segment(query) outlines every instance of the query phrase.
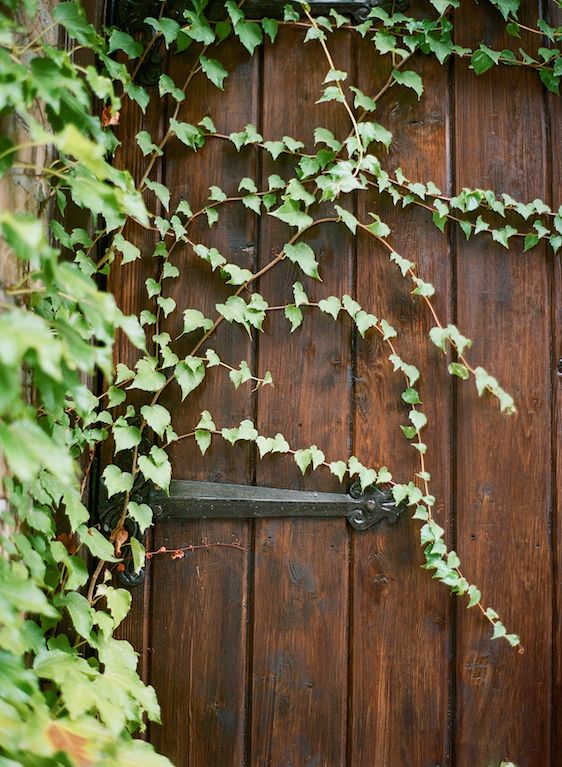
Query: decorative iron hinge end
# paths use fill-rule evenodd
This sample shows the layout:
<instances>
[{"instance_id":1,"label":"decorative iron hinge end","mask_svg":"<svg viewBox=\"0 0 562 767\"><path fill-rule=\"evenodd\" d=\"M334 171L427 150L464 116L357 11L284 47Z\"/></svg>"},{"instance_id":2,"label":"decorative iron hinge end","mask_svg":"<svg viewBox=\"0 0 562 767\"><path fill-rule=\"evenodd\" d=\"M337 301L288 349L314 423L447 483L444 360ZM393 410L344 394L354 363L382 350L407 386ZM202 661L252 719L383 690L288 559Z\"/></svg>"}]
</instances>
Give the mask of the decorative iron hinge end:
<instances>
[{"instance_id":1,"label":"decorative iron hinge end","mask_svg":"<svg viewBox=\"0 0 562 767\"><path fill-rule=\"evenodd\" d=\"M362 504L347 512L346 518L351 527L358 531L366 531L384 518L391 524L397 522L405 508L403 504L397 505L391 491L385 491L373 485L362 491L360 483L356 481L349 489L349 495Z\"/></svg>"}]
</instances>

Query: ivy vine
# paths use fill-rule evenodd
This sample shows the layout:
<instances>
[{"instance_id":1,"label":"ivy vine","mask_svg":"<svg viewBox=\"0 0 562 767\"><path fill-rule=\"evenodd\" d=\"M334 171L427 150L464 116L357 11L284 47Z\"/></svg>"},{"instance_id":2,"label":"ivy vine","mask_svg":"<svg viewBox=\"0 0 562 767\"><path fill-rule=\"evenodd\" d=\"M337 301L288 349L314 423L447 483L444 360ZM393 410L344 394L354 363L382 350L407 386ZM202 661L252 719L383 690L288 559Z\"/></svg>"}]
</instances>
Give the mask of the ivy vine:
<instances>
[{"instance_id":1,"label":"ivy vine","mask_svg":"<svg viewBox=\"0 0 562 767\"><path fill-rule=\"evenodd\" d=\"M454 12L461 0L431 0L431 14L422 19L377 7L358 25L333 10L326 16L313 18L306 3L285 6L283 20L246 18L243 2L226 1L224 20L207 19L203 0L195 0L182 17L147 18L154 35L145 47L121 29L95 30L77 1L54 6L52 25L34 36L30 33L37 0L5 0L0 7L0 117L14 117L25 132L23 142L0 134L0 176L26 177L48 211L48 229L44 217L11 210L0 210L0 237L22 265L20 281L0 286L0 455L6 467L0 533L0 762L4 765L168 765L168 761L132 735L160 717L154 690L139 679L133 647L113 635L130 608L130 592L114 586L111 573L130 557L137 572L145 565L146 551L126 530L129 518L144 532L153 524L151 507L132 498L136 481L148 481L167 491L173 473L166 449L180 440L193 439L204 456L213 440L253 444L260 458L268 454L290 455L302 472L326 470L345 483L357 478L363 488L382 484L419 522L426 569L490 623L493 637L521 650L521 644L462 571L458 553L448 549L435 513L424 435L428 425L419 392L420 370L400 354L401 331L347 294L309 300L307 282L320 279L323 266L302 235L327 223L337 223L354 234L363 232L384 248L411 294L424 304L433 321L428 340L443 352L448 371L510 416L517 409L511 396L470 351L471 342L458 327L441 320L433 302L435 288L418 269L414 254L396 252L390 228L375 209L362 221L343 206L344 196L374 190L400 208L415 206L430 211L438 231L457 226L467 239L484 236L506 248L522 237L526 252L545 242L555 256L562 245L562 207L554 210L542 200L520 201L505 192L466 188L448 197L431 181L407 178L401 170L389 171L383 161L393 135L374 118L377 103L389 89L409 89L423 99L424 83L414 66L419 56L468 59L476 76L495 66L532 68L547 89L558 94L562 73L561 30L538 18L534 29L519 22L519 0L490 0L509 36L536 35L537 51L494 50L482 43L472 50L453 42ZM419 458L416 475L403 482L392 477L393 466L365 466L353 455L326 456L319 445L290 445L284 434L265 434L250 420L224 424L222 414L203 411L186 434L175 433L172 413L160 401L167 387L179 387L183 401L204 384L208 368L219 367L235 386L265 387L274 383L269 371L252 370L246 360L222 359L212 347L214 333L224 321L242 326L250 337L266 330L270 312L283 312L290 334L315 313L350 317L361 339L377 334L386 347L389 371L400 375L409 418L400 428ZM221 61L221 42L234 35L252 56L267 38L274 44L280 26L300 27L306 45L318 46L326 67L319 103L335 101L348 116L349 134L339 138L321 125L314 130L314 149L288 134L267 140L250 123L227 135L218 132L210 114L195 124L180 121L180 108L194 79L205 78L222 91L230 74ZM171 140L181 142L188 157L213 142L230 142L239 152L254 151L293 162L290 179L273 172L262 189L256 179L241 178L234 195L211 183L206 206L194 211L186 199L171 207L172 191L156 179L159 165ZM140 182L111 162L118 143L112 131L127 98L146 110L150 96L137 77L150 51L163 46L172 54L193 47L195 63L181 84L162 74L157 95L168 102L170 117L162 136L141 131L134 137L145 166ZM256 216L272 216L287 226L274 258L257 272L241 267L215 248L194 239L192 223L203 217L211 229L230 205L240 205ZM111 269L134 269L142 250L125 235L143 228L157 232L158 279L146 279L146 302L138 317L125 315L103 285ZM340 29L368 40L389 66L388 80L375 95L358 89L330 54L330 36ZM178 306L169 287L182 276L171 256L179 243L208 265L208 280L222 280L231 293L208 317L189 304ZM85 502L94 456L109 439L117 458L102 471L108 497L119 500L119 515L108 539ZM273 305L256 290L256 280L287 259L303 272L283 305ZM161 321L179 311L192 349L183 357ZM116 330L122 330L140 355L133 369L112 358ZM64 217L69 204L83 211L89 223L73 229ZM42 167L25 159L29 150L48 147L51 152ZM47 33L63 29L69 44L53 45ZM146 402L137 408L128 400L138 392L146 392ZM102 393L89 383L99 373L105 382ZM146 451L142 439L150 432L156 439ZM118 462L120 453L132 456L126 468ZM182 557L183 550L148 552Z\"/></svg>"}]
</instances>

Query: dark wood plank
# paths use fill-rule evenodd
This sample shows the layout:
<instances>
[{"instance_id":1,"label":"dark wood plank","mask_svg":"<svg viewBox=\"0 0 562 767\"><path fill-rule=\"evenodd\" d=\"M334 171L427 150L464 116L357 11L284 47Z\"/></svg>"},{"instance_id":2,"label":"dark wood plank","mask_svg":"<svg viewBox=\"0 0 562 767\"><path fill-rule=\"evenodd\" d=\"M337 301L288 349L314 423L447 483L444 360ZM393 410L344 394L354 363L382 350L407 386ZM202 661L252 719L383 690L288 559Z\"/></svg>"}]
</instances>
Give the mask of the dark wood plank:
<instances>
[{"instance_id":1,"label":"dark wood plank","mask_svg":"<svg viewBox=\"0 0 562 767\"><path fill-rule=\"evenodd\" d=\"M449 764L448 741L450 602L445 588L432 581L428 572L419 569L424 557L419 542L419 523L406 518L394 526L381 526L354 538L353 676L351 762L354 767L407 765L417 767ZM431 491L437 498L435 517L448 530L451 518L450 389L445 359L430 343L426 334L434 323L424 303L410 295L412 287L388 259L388 253L363 234L358 239L357 274L358 300L366 310L386 319L397 329L396 349L403 359L417 365L422 375L418 388L429 423L423 438L428 444L427 467L432 476ZM410 66L423 77L425 94L419 103L413 93L395 87L383 97L375 116L394 136L387 163L390 169L400 164L406 176L414 181L432 180L447 194L450 163L448 148L449 95L447 71L431 58L419 57ZM392 372L388 347L374 334L358 340L355 422L355 451L361 461L378 466L387 465L397 482L408 482L420 468L417 453L405 440L398 426L407 422L408 408L399 396L406 386L402 377ZM395 250L417 264L417 273L436 287L435 306L445 324L451 317L451 256L448 241L432 224L431 214L419 208L395 209L389 200L371 193L359 196L357 216L362 221L369 221L368 212L377 212L393 231L390 240ZM385 81L388 73L381 67L380 58L365 45L360 50L358 72L373 73L359 84L365 91L374 93Z\"/></svg>"},{"instance_id":2,"label":"dark wood plank","mask_svg":"<svg viewBox=\"0 0 562 767\"><path fill-rule=\"evenodd\" d=\"M153 586L151 678L162 704L163 727L153 729L152 741L178 765L193 767L220 767L243 764L246 690L247 553L218 546L180 561L156 562ZM229 133L257 120L258 59L251 60L236 41L224 43L216 55L231 73L223 95L200 75L194 81L178 119L195 123L209 113L220 133ZM255 176L256 160L253 151L237 154L231 144L215 139L195 156L176 140L171 141L166 154L166 181L173 194L172 206L181 198L188 198L194 212L204 206L210 184L222 186L228 194L236 191L240 177ZM191 432L204 408L221 417L220 426L237 425L240 419L253 416L251 387L247 384L235 392L225 370L214 368L203 386L182 404L175 386L166 392L162 402L172 410L177 433ZM172 258L183 274L169 290L179 308L162 327L175 339L182 331L182 308L195 307L215 319L214 305L231 293L203 261L194 256L187 245L176 248ZM216 440L203 461L192 439L179 442L171 451L175 478L252 482L251 451ZM194 241L218 248L229 261L253 268L256 231L255 216L238 204L227 207L213 231L203 222L189 229ZM249 523L216 521L157 525L155 546L239 541L246 550L249 543ZM251 346L243 330L224 323L210 343L225 362L235 366L244 358L253 369ZM185 78L190 63L187 57L176 57L171 74L178 83ZM196 339L183 337L176 345L179 356L189 353Z\"/></svg>"},{"instance_id":3,"label":"dark wood plank","mask_svg":"<svg viewBox=\"0 0 562 767\"><path fill-rule=\"evenodd\" d=\"M552 477L553 497L553 517L552 526L554 542L553 577L554 598L553 603L553 636L552 651L553 667L552 700L553 707L551 767L556 767L562 747L562 548L562 364L562 292L562 267L560 253L552 259L552 309L553 345L551 361L551 369L553 384L553 412L552 425L553 473ZM562 102L559 95L549 94L547 102L549 122L550 162L551 207L555 210L562 204L562 134L560 128L562 124ZM549 2L547 18L550 25L562 25L562 9L556 7L555 2Z\"/></svg>"},{"instance_id":4,"label":"dark wood plank","mask_svg":"<svg viewBox=\"0 0 562 767\"><path fill-rule=\"evenodd\" d=\"M255 767L309 767L325 765L337 767L346 763L347 693L348 537L344 520L257 520L254 598L251 764ZM311 309L306 312L304 324L291 335L281 312L272 312L267 321L266 334L259 339L260 368L271 370L276 388L260 390L258 406L260 432L270 435L281 431L295 447L321 446L330 461L348 454L350 347L350 326L344 322L336 323ZM263 135L268 140L288 134L311 145L313 126L323 125L344 138L350 128L342 107L314 104L329 66L324 64L318 43L302 44L302 30L282 30L273 50L266 49L263 88ZM318 256L323 283L315 283L285 262L266 275L258 288L272 306L292 302L292 284L300 279L312 300L351 291L352 241L342 225L330 224L314 230L304 237ZM339 488L337 481L323 473L303 478L289 457L266 458L257 465L257 484L328 490ZM262 265L270 261L294 232L268 218L262 222L260 257ZM338 68L350 69L350 40L345 34L329 44ZM306 79L295 84L295 72L306 72Z\"/></svg>"},{"instance_id":5,"label":"dark wood plank","mask_svg":"<svg viewBox=\"0 0 562 767\"><path fill-rule=\"evenodd\" d=\"M520 240L508 252L483 237L467 243L458 241L458 323L475 342L470 358L486 366L513 395L519 410L517 417L502 418L491 400L478 401L472 384L460 387L457 414L457 523L459 552L467 576L481 585L484 601L498 610L509 630L519 633L526 649L522 656L501 641L490 642L488 628L478 613L459 610L458 617L456 755L458 767L496 764L506 757L526 767L542 767L550 762L550 716L551 576L548 526L551 500L550 367L549 257L540 248L523 257ZM545 196L545 130L542 89L535 73L496 68L477 79L464 63L455 67L456 107L456 184L506 191L523 201ZM496 32L504 26L496 10L464 3L456 20L457 42L469 45L482 38L495 50L514 43ZM523 7L522 21L533 23L538 15L535 2ZM517 41L515 47L533 48L530 36Z\"/></svg>"}]
</instances>

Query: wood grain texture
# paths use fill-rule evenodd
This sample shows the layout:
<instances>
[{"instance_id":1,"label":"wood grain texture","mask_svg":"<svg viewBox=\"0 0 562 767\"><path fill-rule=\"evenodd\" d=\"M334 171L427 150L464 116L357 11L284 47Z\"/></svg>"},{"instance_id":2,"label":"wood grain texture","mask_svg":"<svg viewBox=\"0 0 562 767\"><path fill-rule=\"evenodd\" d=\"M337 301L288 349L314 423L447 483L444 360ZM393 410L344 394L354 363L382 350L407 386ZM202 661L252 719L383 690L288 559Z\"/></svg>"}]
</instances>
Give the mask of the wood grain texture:
<instances>
[{"instance_id":1,"label":"wood grain texture","mask_svg":"<svg viewBox=\"0 0 562 767\"><path fill-rule=\"evenodd\" d=\"M433 321L380 247L361 234L356 243L342 224L328 223L302 236L317 254L324 283L315 283L286 261L265 275L255 287L273 307L292 301L292 284L300 279L313 302L330 295L354 294L364 307L397 326L397 351L423 371L419 389L430 423L426 437L437 519L459 551L465 575L482 587L483 597L524 640L522 657L500 642L490 642L488 625L476 611L467 611L422 569L418 522L406 520L365 533L350 533L343 520L176 521L158 523L152 548L239 542L241 549L217 545L187 553L183 559L155 556L147 584L134 594L133 613L121 632L141 653L142 669L159 692L164 725L151 728L151 741L180 767L493 767L508 757L521 767L559 767L562 742L562 553L562 500L556 479L562 477L562 380L553 369L562 352L562 274L559 260L539 248L524 256L518 242L508 254L483 234L467 243L461 234L440 235L427 212L411 206L401 211L369 191L351 204L361 222L374 210L393 228L391 242L437 290L434 302L443 323L453 321L475 341L469 360L487 367L515 397L520 414L510 419L500 416L494 401L476 398L473 383L449 379L444 358L426 337ZM192 431L203 408L211 410L220 428L253 417L261 434L285 433L294 449L316 443L331 461L353 453L366 464L387 465L397 481L408 480L420 466L398 427L407 421L402 381L392 370L379 337L354 338L348 317L337 321L306 307L304 324L292 334L282 311L268 312L264 332L250 340L240 326L223 323L210 344L229 365L244 359L260 376L270 369L275 385L252 395L248 383L235 392L224 369L211 369L203 386L182 403L173 385L161 400L172 411L178 433ZM425 94L419 103L411 90L391 88L374 117L394 133L394 145L385 163L415 181L431 179L446 193L466 185L510 191L517 199L549 198L558 205L562 199L561 101L544 95L534 73L496 68L477 79L463 62L447 70L426 56L411 64L424 78ZM321 124L343 139L350 129L345 113L338 104L315 104L327 69L317 42L302 44L303 31L287 29L252 62L236 41L222 45L216 55L231 73L223 95L198 75L179 118L195 123L209 113L221 134L241 130L252 121L268 141L288 134L313 146L312 129ZM164 181L172 190L172 206L185 197L195 212L204 205L211 182L235 195L240 178L250 176L264 190L273 164L256 147L240 150L216 137L195 155L174 138L166 148ZM188 438L171 450L175 477L304 489L339 490L338 481L323 470L303 477L290 456L268 456L255 466L253 446L233 448L216 439L204 460ZM219 223L210 231L203 216L189 230L194 241L217 247L229 261L251 269L268 264L294 232L269 216L260 220L236 202L223 207ZM165 286L179 308L161 327L175 339L180 335L182 309L189 304L215 319L215 304L232 293L186 245L179 245L171 256L183 275ZM367 93L375 93L387 77L369 48L343 32L328 41L335 61ZM154 236L132 229L127 236L142 247L143 259L122 272L110 285L124 311L139 312L146 276L155 276ZM500 16L466 0L457 16L457 43L470 45L478 38L499 49L511 41L493 38ZM144 119L134 110L122 117L123 137L144 129L159 137L164 116L151 111ZM171 73L179 84L192 64L188 54L175 59ZM137 354L118 339L118 358L133 366ZM198 339L195 334L179 339L180 354L188 354ZM522 21L536 20L535 3L527 4ZM294 170L289 162L274 170L288 179ZM122 162L130 164L130 147L124 141ZM550 112L550 156L544 149ZM330 215L328 206L314 209L314 216ZM551 562L551 521L556 555ZM553 489L559 497L552 520Z\"/></svg>"},{"instance_id":2,"label":"wood grain texture","mask_svg":"<svg viewBox=\"0 0 562 767\"><path fill-rule=\"evenodd\" d=\"M559 250L557 257L549 256L552 260L552 272L551 313L553 332L552 336L553 346L550 361L553 386L552 423L553 473L552 477L553 497L553 513L552 526L554 547L553 568L553 634L552 651L553 671L552 694L552 746L551 767L556 767L562 752L562 483L562 361L562 287L562 264ZM547 169L547 179L550 183L550 203L553 210L557 210L562 204L562 102L560 96L548 94L547 105L548 109L550 154ZM548 5L548 24L562 26L562 10L551 1Z\"/></svg>"},{"instance_id":3,"label":"wood grain texture","mask_svg":"<svg viewBox=\"0 0 562 767\"><path fill-rule=\"evenodd\" d=\"M495 764L506 757L526 767L542 767L550 761L551 587L549 521L551 498L550 371L549 256L539 248L523 257L521 241L515 242L509 253L481 236L468 243L458 240L458 326L476 341L470 355L475 364L484 364L513 395L520 411L516 417L501 418L493 401L477 398L472 384L460 387L457 414L457 524L459 552L465 574L481 586L484 602L495 607L511 631L521 634L526 653L519 655L502 642L490 642L488 628L476 612L458 611L456 758L458 767ZM455 67L456 131L456 185L509 190L515 198L527 200L548 195L545 183L545 129L543 91L534 73L497 68L476 79L463 63ZM495 35L500 23L495 11L466 3L456 18L457 42L470 45L475 39L486 39L491 47L500 50L511 42ZM533 23L538 16L536 4L530 3L523 8L522 21ZM530 49L534 41L525 37L515 45Z\"/></svg>"},{"instance_id":4,"label":"wood grain texture","mask_svg":"<svg viewBox=\"0 0 562 767\"><path fill-rule=\"evenodd\" d=\"M161 699L164 725L153 730L152 741L180 767L216 767L243 763L246 689L247 554L231 548L214 547L187 560L156 563L151 609L152 641L151 679ZM230 74L222 94L200 74L194 79L178 119L195 123L210 113L220 133L229 133L257 120L258 59L250 60L237 41L228 41L216 54ZM240 178L255 175L256 159L252 151L238 154L231 145L214 138L196 156L176 139L171 141L166 153L166 182L173 194L172 205L187 198L194 213L206 204L210 183L214 183L235 195ZM212 369L205 384L182 404L175 384L166 391L163 402L172 412L177 433L191 432L204 408L221 415L221 426L235 425L253 413L252 392L248 384L235 391L224 368ZM186 245L176 248L171 261L179 266L183 277L167 288L179 308L162 327L175 339L182 333L182 308L195 306L213 319L217 316L214 305L232 293ZM252 482L251 450L232 447L217 439L203 460L192 438L176 444L170 453L176 478ZM255 216L238 203L222 207L219 224L210 232L203 215L189 231L194 240L219 249L229 261L253 269L256 232ZM156 529L155 546L239 541L246 550L249 544L249 521L161 524ZM243 329L223 323L209 345L228 363L236 366L242 358L253 368L251 345ZM178 83L185 79L191 60L177 56L170 74ZM189 353L197 340L192 333L178 342L179 356Z\"/></svg>"},{"instance_id":5,"label":"wood grain texture","mask_svg":"<svg viewBox=\"0 0 562 767\"><path fill-rule=\"evenodd\" d=\"M419 569L424 557L419 544L419 522L407 518L392 526L384 525L354 537L352 652L353 666L351 763L354 767L406 765L420 767L449 764L448 740L450 605L446 590L433 582L428 572ZM426 336L434 323L424 303L409 294L412 287L389 260L387 251L362 233L358 239L357 270L357 300L370 312L389 321L399 332L395 348L403 359L418 366L422 374L418 388L429 423L423 438L428 444L427 467L434 478L430 489L437 499L435 516L448 531L451 519L450 390L445 360ZM450 165L448 148L449 100L447 71L435 61L426 57L416 59L412 66L424 78L424 97L419 103L414 94L396 86L384 95L375 117L394 134L392 148L386 164L393 169L399 162L407 178L416 181L431 179L447 194ZM404 439L399 426L408 422L408 406L400 399L406 383L387 360L390 350L374 332L357 344L354 452L365 464L388 467L397 482L406 481L420 470L418 454ZM416 273L436 287L435 306L445 325L451 316L451 260L448 240L432 225L431 214L419 208L395 209L389 199L371 193L358 199L358 219L367 222L369 212L376 211L393 231L389 241L398 252L417 264ZM379 60L365 44L359 51L358 71L365 74L358 87L372 94L385 82L388 72L380 67Z\"/></svg>"},{"instance_id":6,"label":"wood grain texture","mask_svg":"<svg viewBox=\"0 0 562 767\"><path fill-rule=\"evenodd\" d=\"M295 519L256 521L255 547L251 767L338 767L346 763L347 700L348 535L344 521ZM260 390L257 422L263 434L283 433L294 447L306 447L315 442L331 460L348 455L350 347L350 327L311 310L306 311L303 325L290 336L288 323L279 311L267 319L267 334L259 338L259 369L272 371L275 389ZM263 82L263 135L268 140L287 134L312 146L312 127L322 125L344 138L349 128L345 115L332 104L313 106L328 68L318 43L302 45L303 33L298 30L283 30L272 51L266 46ZM292 284L300 279L313 301L331 294L341 295L351 289L352 242L343 226L329 223L303 236L317 254L324 283L316 283L285 262L262 278L259 289L272 306L292 302ZM329 490L340 486L324 473L303 478L289 457L283 462L265 459L257 465L257 484ZM262 266L278 253L294 231L267 218L262 222L260 257ZM350 39L345 34L329 42L337 67L350 68ZM306 72L306 78L296 84L295 72Z\"/></svg>"}]
</instances>

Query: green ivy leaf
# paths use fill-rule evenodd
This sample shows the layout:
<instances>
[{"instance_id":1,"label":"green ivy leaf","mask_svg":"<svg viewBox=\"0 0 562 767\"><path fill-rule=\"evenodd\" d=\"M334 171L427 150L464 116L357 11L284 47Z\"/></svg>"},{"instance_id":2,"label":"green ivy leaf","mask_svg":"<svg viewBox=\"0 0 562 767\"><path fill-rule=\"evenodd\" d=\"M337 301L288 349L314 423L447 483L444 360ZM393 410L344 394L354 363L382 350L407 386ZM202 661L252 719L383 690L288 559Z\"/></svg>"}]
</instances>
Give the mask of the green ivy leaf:
<instances>
[{"instance_id":1,"label":"green ivy leaf","mask_svg":"<svg viewBox=\"0 0 562 767\"><path fill-rule=\"evenodd\" d=\"M138 460L138 464L141 471L146 479L151 481L167 493L168 491L171 478L171 466L166 453L160 448L153 446L150 451L149 456L140 456Z\"/></svg>"},{"instance_id":2,"label":"green ivy leaf","mask_svg":"<svg viewBox=\"0 0 562 767\"><path fill-rule=\"evenodd\" d=\"M318 306L321 311L325 313L330 314L336 321L342 308L341 300L335 296L330 296L326 299L319 300Z\"/></svg>"},{"instance_id":3,"label":"green ivy leaf","mask_svg":"<svg viewBox=\"0 0 562 767\"><path fill-rule=\"evenodd\" d=\"M300 231L301 231L308 227L313 223L313 219L307 214L301 211L299 203L288 198L278 209L269 213L290 226L296 227Z\"/></svg>"},{"instance_id":4,"label":"green ivy leaf","mask_svg":"<svg viewBox=\"0 0 562 767\"><path fill-rule=\"evenodd\" d=\"M145 405L141 407L141 413L147 424L158 436L163 437L164 432L171 422L171 416L168 410L159 404L153 405Z\"/></svg>"},{"instance_id":5,"label":"green ivy leaf","mask_svg":"<svg viewBox=\"0 0 562 767\"><path fill-rule=\"evenodd\" d=\"M65 594L55 596L53 602L56 607L66 609L70 617L72 624L78 635L89 641L93 626L93 612L88 601L83 595L73 591Z\"/></svg>"},{"instance_id":6,"label":"green ivy leaf","mask_svg":"<svg viewBox=\"0 0 562 767\"><path fill-rule=\"evenodd\" d=\"M183 316L183 333L189 333L202 328L205 331L209 330L213 325L213 321L210 319L205 317L199 310L191 309L185 309Z\"/></svg>"},{"instance_id":7,"label":"green ivy leaf","mask_svg":"<svg viewBox=\"0 0 562 767\"><path fill-rule=\"evenodd\" d=\"M220 90L224 90L224 79L228 76L228 72L224 68L217 60L209 58L201 54L199 58L202 70L209 80Z\"/></svg>"},{"instance_id":8,"label":"green ivy leaf","mask_svg":"<svg viewBox=\"0 0 562 767\"><path fill-rule=\"evenodd\" d=\"M424 92L423 83L421 78L415 71L403 71L394 69L392 75L395 81L399 84L414 90L417 95L419 100Z\"/></svg>"},{"instance_id":9,"label":"green ivy leaf","mask_svg":"<svg viewBox=\"0 0 562 767\"><path fill-rule=\"evenodd\" d=\"M115 442L115 454L123 450L128 450L140 444L141 438L140 430L135 426L130 425L121 417L115 424L113 428L113 434Z\"/></svg>"},{"instance_id":10,"label":"green ivy leaf","mask_svg":"<svg viewBox=\"0 0 562 767\"><path fill-rule=\"evenodd\" d=\"M301 449L297 450L294 454L294 460L303 475L304 475L312 463L312 455L310 449Z\"/></svg>"},{"instance_id":11,"label":"green ivy leaf","mask_svg":"<svg viewBox=\"0 0 562 767\"><path fill-rule=\"evenodd\" d=\"M166 380L165 376L160 372L156 370L157 362L156 358L148 357L143 357L137 362L136 367L137 372L133 381L127 389L139 389L145 391L154 392L159 390L165 384Z\"/></svg>"},{"instance_id":12,"label":"green ivy leaf","mask_svg":"<svg viewBox=\"0 0 562 767\"><path fill-rule=\"evenodd\" d=\"M83 525L78 528L77 533L82 544L84 544L92 556L103 561L110 562L117 562L120 560L114 556L114 551L113 546L97 529L92 527L88 528Z\"/></svg>"},{"instance_id":13,"label":"green ivy leaf","mask_svg":"<svg viewBox=\"0 0 562 767\"><path fill-rule=\"evenodd\" d=\"M303 317L302 311L297 305L290 304L285 307L284 313L286 318L290 321L291 325L291 333L299 327L302 323Z\"/></svg>"},{"instance_id":14,"label":"green ivy leaf","mask_svg":"<svg viewBox=\"0 0 562 767\"><path fill-rule=\"evenodd\" d=\"M263 35L261 27L256 22L240 21L234 25L234 30L235 34L239 39L243 46L249 51L250 55L254 55L255 48L263 43Z\"/></svg>"},{"instance_id":15,"label":"green ivy leaf","mask_svg":"<svg viewBox=\"0 0 562 767\"><path fill-rule=\"evenodd\" d=\"M315 258L314 252L308 244L301 242L294 244L286 244L283 249L286 256L290 261L297 264L306 275L320 281L318 270L318 263Z\"/></svg>"},{"instance_id":16,"label":"green ivy leaf","mask_svg":"<svg viewBox=\"0 0 562 767\"><path fill-rule=\"evenodd\" d=\"M184 360L179 362L174 369L174 375L181 389L182 395L182 401L196 388L201 384L205 376L205 365L202 359L191 356L187 356Z\"/></svg>"},{"instance_id":17,"label":"green ivy leaf","mask_svg":"<svg viewBox=\"0 0 562 767\"><path fill-rule=\"evenodd\" d=\"M151 526L153 517L151 507L146 504L140 504L130 500L127 509L128 515L138 524L141 535Z\"/></svg>"},{"instance_id":18,"label":"green ivy leaf","mask_svg":"<svg viewBox=\"0 0 562 767\"><path fill-rule=\"evenodd\" d=\"M131 60L139 57L143 51L143 47L140 42L134 40L132 36L125 32L117 29L113 29L110 35L108 49L109 53L113 53L117 50L123 50Z\"/></svg>"}]
</instances>

